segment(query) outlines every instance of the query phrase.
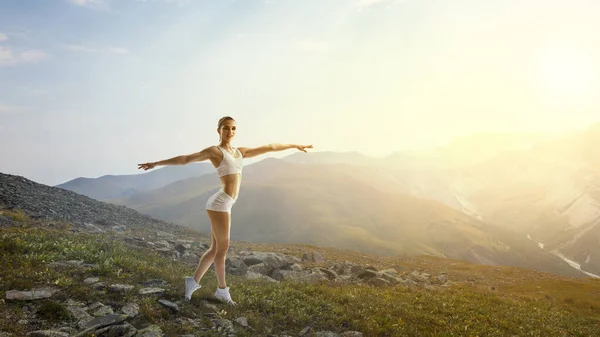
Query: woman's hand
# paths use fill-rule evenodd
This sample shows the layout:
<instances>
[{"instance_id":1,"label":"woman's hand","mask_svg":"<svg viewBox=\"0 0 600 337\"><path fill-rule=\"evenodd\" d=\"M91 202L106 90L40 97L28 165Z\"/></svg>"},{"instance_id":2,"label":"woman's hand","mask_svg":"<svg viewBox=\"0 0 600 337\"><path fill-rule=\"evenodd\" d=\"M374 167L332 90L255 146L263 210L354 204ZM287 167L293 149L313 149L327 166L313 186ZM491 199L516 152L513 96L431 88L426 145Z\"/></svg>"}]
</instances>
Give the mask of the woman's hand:
<instances>
[{"instance_id":1,"label":"woman's hand","mask_svg":"<svg viewBox=\"0 0 600 337\"><path fill-rule=\"evenodd\" d=\"M311 145L295 145L295 149L296 148L301 151L306 152L308 152L304 149L309 148L313 148L313 146Z\"/></svg>"},{"instance_id":2,"label":"woman's hand","mask_svg":"<svg viewBox=\"0 0 600 337\"><path fill-rule=\"evenodd\" d=\"M156 165L156 163L150 162L148 163L138 164L138 169L148 170L154 168Z\"/></svg>"}]
</instances>

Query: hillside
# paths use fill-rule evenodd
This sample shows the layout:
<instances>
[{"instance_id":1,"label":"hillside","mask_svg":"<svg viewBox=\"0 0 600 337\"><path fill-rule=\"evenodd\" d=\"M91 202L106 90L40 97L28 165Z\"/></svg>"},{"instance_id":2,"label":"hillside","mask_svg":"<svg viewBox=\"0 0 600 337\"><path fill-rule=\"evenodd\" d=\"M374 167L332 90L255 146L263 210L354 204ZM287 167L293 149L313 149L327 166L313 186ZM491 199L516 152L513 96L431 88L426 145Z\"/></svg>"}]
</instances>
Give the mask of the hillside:
<instances>
[{"instance_id":1,"label":"hillside","mask_svg":"<svg viewBox=\"0 0 600 337\"><path fill-rule=\"evenodd\" d=\"M106 203L63 189L40 184L20 176L0 173L0 210L4 209L8 210L17 209L22 211L33 219L57 222L67 222L79 229L92 230L100 232L110 230L121 230L125 228L140 228L168 230L174 232L190 232L187 228L153 218L129 208ZM11 225L10 219L0 216L0 226L3 222L7 226Z\"/></svg>"},{"instance_id":2,"label":"hillside","mask_svg":"<svg viewBox=\"0 0 600 337\"><path fill-rule=\"evenodd\" d=\"M563 135L548 136L524 135L481 135L459 139L444 147L433 149L427 155L423 152L412 158L404 152L389 157L387 168L375 166L390 184L388 190L395 190L420 198L437 201L492 225L511 231L538 244L539 249L571 260L588 272L600 275L600 260L596 252L600 242L600 238L597 234L600 229L600 161L596 145L600 140L600 123L581 131ZM326 164L317 160L309 160L314 164Z\"/></svg>"},{"instance_id":3,"label":"hillside","mask_svg":"<svg viewBox=\"0 0 600 337\"><path fill-rule=\"evenodd\" d=\"M3 300L0 310L0 336L75 336L82 337L135 336L220 336L233 333L238 336L320 336L341 337L464 334L494 336L532 335L539 336L594 336L600 323L600 280L570 277L505 266L489 266L433 256L385 256L311 245L289 244L262 244L233 240L228 253L227 280L239 305L231 307L216 301L212 295L216 284L214 269L209 270L191 301L183 301L183 277L191 273L203 251L208 248L208 236L154 219L57 188L37 184L17 176L3 175L0 186L3 205L0 209L0 222L5 226L0 233L0 294ZM118 227L82 226L91 213L121 222ZM77 224L63 220L68 217L76 219ZM137 222L129 224L126 216ZM14 208L19 203L24 209Z\"/></svg>"},{"instance_id":4,"label":"hillside","mask_svg":"<svg viewBox=\"0 0 600 337\"><path fill-rule=\"evenodd\" d=\"M55 186L64 189L68 190L102 201L109 199L132 195L136 193L162 187L182 179L199 176L211 170L212 166L206 163L192 163L192 164L180 166L171 166L161 167L151 171L138 174L122 175L107 175L96 178L90 178L80 177Z\"/></svg>"},{"instance_id":5,"label":"hillside","mask_svg":"<svg viewBox=\"0 0 600 337\"><path fill-rule=\"evenodd\" d=\"M0 294L3 300L0 310L0 336L77 336L81 337L134 336L276 336L326 336L330 337L476 335L483 336L594 336L600 323L600 280L575 279L510 267L491 267L435 257L383 257L329 248L301 245L261 245L234 241L228 254L227 279L237 306L233 307L220 303L212 295L217 283L213 269L209 270L191 301L183 301L183 277L192 271L197 258L187 259L206 250L207 238L194 234L178 235L140 228L116 232L94 233L68 231L68 225L49 228L47 223L24 216L17 217L18 227L6 228L0 234ZM14 210L4 215L21 214L20 210Z\"/></svg>"},{"instance_id":6,"label":"hillside","mask_svg":"<svg viewBox=\"0 0 600 337\"><path fill-rule=\"evenodd\" d=\"M385 192L373 186L372 181L379 180L381 186L386 186L384 177L369 169L347 165L300 165L276 159L268 159L247 167L244 173L244 182L232 216L231 239L259 243L288 243L309 244L361 251L366 253L391 255L404 254L413 255L426 254L494 265L511 265L571 275L583 275L556 256L539 250L536 243L519 238L507 231L494 230L487 225L439 202L412 197L406 194ZM205 232L210 228L204 206L208 197L218 189L217 177L207 175L181 181L163 188L112 201L127 206L154 217L180 224ZM494 231L502 235L501 239Z\"/></svg>"}]
</instances>

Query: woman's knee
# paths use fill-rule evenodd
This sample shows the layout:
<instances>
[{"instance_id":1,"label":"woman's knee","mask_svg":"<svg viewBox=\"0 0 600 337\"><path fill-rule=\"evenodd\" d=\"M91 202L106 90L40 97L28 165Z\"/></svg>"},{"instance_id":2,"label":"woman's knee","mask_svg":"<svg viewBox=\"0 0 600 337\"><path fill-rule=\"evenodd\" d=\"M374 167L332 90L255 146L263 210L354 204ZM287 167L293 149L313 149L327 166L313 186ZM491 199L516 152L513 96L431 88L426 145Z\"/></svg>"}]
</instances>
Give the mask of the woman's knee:
<instances>
[{"instance_id":1,"label":"woman's knee","mask_svg":"<svg viewBox=\"0 0 600 337\"><path fill-rule=\"evenodd\" d=\"M205 255L209 257L214 258L216 255L218 250L217 247L212 246L204 252L204 256Z\"/></svg>"},{"instance_id":2,"label":"woman's knee","mask_svg":"<svg viewBox=\"0 0 600 337\"><path fill-rule=\"evenodd\" d=\"M224 257L226 254L228 250L229 246L229 241L225 241L227 242L220 242L216 251L216 257Z\"/></svg>"}]
</instances>

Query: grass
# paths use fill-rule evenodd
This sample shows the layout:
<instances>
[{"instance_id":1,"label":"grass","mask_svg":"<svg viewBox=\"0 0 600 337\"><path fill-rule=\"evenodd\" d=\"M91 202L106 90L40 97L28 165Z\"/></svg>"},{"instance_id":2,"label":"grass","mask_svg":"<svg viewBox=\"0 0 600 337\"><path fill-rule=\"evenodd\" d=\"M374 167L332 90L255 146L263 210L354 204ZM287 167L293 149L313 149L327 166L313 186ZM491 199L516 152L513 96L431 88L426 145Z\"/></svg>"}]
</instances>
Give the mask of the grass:
<instances>
[{"instance_id":1,"label":"grass","mask_svg":"<svg viewBox=\"0 0 600 337\"><path fill-rule=\"evenodd\" d=\"M14 221L18 222L22 224L27 224L30 220L30 218L26 215L24 211L20 210L15 210L1 209L0 211L0 215L2 215L6 216L10 218Z\"/></svg>"},{"instance_id":2,"label":"grass","mask_svg":"<svg viewBox=\"0 0 600 337\"><path fill-rule=\"evenodd\" d=\"M196 292L190 302L181 301L184 290L182 278L194 269L148 250L132 248L106 235L74 233L64 231L21 227L4 229L0 233L0 285L0 294L12 289L27 290L44 284L62 289L52 299L32 302L39 317L45 318L40 329L51 328L59 321L71 319L62 301L69 299L90 303L97 301L114 306L115 311L126 303L137 302L140 308L140 315L130 321L133 325L158 324L167 335L187 334L214 335L218 333L200 333L198 328L176 318L198 320L202 326L213 327L208 314L231 320L244 316L255 331L246 330L235 324L238 337L286 333L295 336L308 325L313 331L326 330L341 332L351 330L361 331L368 336L594 336L600 325L600 282L576 280L542 273L528 272L514 268L478 266L464 262L432 258L380 258L357 253L313 247L329 260L351 261L386 269L398 264L407 272L418 269L437 275L441 271L447 272L451 280L459 281L450 287L433 289L321 283L314 284L289 282L273 283L228 275L227 279L238 306L232 307L217 302L211 297L217 281L211 268L201 283L205 286ZM0 330L24 337L26 328L14 322L24 317L22 303L4 300L0 306ZM86 277L100 276L101 281L136 285L135 290L125 294L98 291L82 283ZM170 284L161 296L139 296L136 291L149 279L162 279ZM256 250L282 251L299 257L308 249L290 245L256 245ZM75 267L49 268L47 263L62 260L80 260L95 266L87 270ZM173 313L158 303L160 298L175 302L180 301L180 312ZM250 244L234 243L238 249L254 249ZM216 313L204 306L206 302L216 305L219 309Z\"/></svg>"}]
</instances>

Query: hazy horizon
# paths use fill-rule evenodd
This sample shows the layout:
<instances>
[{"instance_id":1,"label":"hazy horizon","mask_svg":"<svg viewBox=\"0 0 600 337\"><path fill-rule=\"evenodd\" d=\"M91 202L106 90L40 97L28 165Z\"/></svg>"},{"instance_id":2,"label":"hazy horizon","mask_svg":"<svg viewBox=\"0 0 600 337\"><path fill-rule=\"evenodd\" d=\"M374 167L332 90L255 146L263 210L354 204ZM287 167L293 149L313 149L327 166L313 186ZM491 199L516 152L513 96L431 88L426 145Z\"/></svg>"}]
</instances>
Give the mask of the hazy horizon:
<instances>
[{"instance_id":1,"label":"hazy horizon","mask_svg":"<svg viewBox=\"0 0 600 337\"><path fill-rule=\"evenodd\" d=\"M494 3L475 1L364 0L348 1L231 0L216 3L190 0L60 0L27 2L8 0L0 5L0 172L20 175L51 186L79 177L142 173L136 164L198 151L217 142L216 122L222 115L232 115L239 125L235 146L256 146L272 142L314 144L314 151L357 152L379 158L397 151L435 147L468 135L499 132L556 133L582 130L600 121L600 67L599 2L506 1ZM278 157L293 154L293 150L270 155Z\"/></svg>"}]
</instances>

